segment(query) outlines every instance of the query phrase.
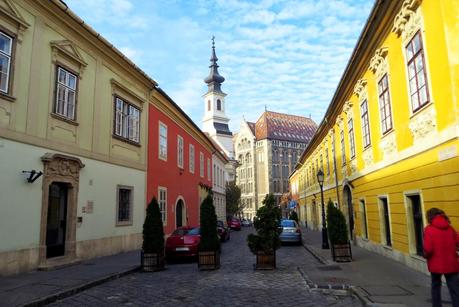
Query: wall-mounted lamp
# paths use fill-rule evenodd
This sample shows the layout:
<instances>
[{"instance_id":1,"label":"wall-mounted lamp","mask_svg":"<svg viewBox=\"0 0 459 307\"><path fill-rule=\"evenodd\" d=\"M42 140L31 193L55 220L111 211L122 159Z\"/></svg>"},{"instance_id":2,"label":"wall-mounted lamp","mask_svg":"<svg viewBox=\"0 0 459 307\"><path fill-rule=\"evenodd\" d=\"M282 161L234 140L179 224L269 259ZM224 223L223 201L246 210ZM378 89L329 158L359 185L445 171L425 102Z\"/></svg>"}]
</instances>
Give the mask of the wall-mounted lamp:
<instances>
[{"instance_id":1,"label":"wall-mounted lamp","mask_svg":"<svg viewBox=\"0 0 459 307\"><path fill-rule=\"evenodd\" d=\"M38 172L34 170L30 170L32 171L22 171L23 175L25 179L28 183L32 183L40 177L43 173L42 171L38 171Z\"/></svg>"}]
</instances>

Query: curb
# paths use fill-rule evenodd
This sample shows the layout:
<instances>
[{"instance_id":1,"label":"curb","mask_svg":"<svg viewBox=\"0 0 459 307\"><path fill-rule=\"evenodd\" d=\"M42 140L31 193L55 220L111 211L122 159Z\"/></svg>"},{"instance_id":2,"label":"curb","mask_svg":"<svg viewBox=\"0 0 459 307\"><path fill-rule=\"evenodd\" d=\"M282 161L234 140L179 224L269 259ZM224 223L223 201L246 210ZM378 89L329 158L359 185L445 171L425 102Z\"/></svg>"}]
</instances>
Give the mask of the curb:
<instances>
[{"instance_id":1,"label":"curb","mask_svg":"<svg viewBox=\"0 0 459 307\"><path fill-rule=\"evenodd\" d=\"M117 279L126 275L131 274L140 270L140 266L135 266L123 271L112 274L80 285L78 285L72 288L66 289L51 295L45 296L20 306L24 307L34 307L43 306L74 295L88 289L109 281Z\"/></svg>"},{"instance_id":2,"label":"curb","mask_svg":"<svg viewBox=\"0 0 459 307\"><path fill-rule=\"evenodd\" d=\"M302 246L315 258L322 264L325 265L330 265L334 263L326 259L320 255L312 248L307 244L305 243L303 239L302 240Z\"/></svg>"}]
</instances>

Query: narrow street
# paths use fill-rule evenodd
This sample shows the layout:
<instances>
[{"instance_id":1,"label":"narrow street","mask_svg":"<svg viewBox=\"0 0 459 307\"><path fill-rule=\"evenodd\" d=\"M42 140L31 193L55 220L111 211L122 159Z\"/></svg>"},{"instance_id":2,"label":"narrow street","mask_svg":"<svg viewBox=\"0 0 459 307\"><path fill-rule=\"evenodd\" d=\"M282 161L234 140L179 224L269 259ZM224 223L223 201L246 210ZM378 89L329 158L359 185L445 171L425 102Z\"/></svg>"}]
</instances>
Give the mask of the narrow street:
<instances>
[{"instance_id":1,"label":"narrow street","mask_svg":"<svg viewBox=\"0 0 459 307\"><path fill-rule=\"evenodd\" d=\"M53 304L52 306L178 306L182 305L193 306L344 306L359 306L360 302L355 297L326 295L315 292L310 292L299 268L305 263L318 262L301 246L283 246L277 253L277 271L253 271L253 265L256 257L250 253L246 243L246 237L253 228L243 228L242 231L231 232L231 240L222 245L221 269L214 271L199 271L195 262L190 263L185 261L168 265L165 271L154 273L135 273L116 280L105 283Z\"/></svg>"}]
</instances>

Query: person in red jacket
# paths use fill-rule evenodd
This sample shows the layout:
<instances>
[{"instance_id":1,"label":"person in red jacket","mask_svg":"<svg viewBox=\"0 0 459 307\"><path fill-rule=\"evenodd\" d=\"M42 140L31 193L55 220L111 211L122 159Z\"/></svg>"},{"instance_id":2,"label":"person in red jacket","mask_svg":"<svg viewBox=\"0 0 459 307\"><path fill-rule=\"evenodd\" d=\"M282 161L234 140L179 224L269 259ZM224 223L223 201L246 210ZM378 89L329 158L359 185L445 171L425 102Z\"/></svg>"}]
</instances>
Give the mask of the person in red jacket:
<instances>
[{"instance_id":1,"label":"person in red jacket","mask_svg":"<svg viewBox=\"0 0 459 307\"><path fill-rule=\"evenodd\" d=\"M431 287L432 303L433 307L437 307L442 306L441 295L441 288L442 284L441 277L444 275L454 307L459 307L459 276L458 278L459 266L456 251L459 241L459 236L451 225L448 217L442 209L432 208L427 211L426 215L429 224L424 231L424 255L427 260L428 269L431 274Z\"/></svg>"}]
</instances>

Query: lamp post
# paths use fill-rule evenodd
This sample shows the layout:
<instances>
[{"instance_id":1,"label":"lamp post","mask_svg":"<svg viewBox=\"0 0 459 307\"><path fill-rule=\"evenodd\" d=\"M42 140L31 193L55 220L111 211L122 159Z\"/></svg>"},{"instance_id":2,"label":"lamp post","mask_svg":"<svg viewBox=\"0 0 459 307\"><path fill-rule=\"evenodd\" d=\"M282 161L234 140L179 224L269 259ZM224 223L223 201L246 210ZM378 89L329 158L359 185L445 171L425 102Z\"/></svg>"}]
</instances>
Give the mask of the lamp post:
<instances>
[{"instance_id":1,"label":"lamp post","mask_svg":"<svg viewBox=\"0 0 459 307\"><path fill-rule=\"evenodd\" d=\"M324 174L322 170L318 170L320 171L317 174L317 179L320 186L321 192L322 215L322 249L329 249L328 237L328 233L326 224L325 213L324 205L323 190Z\"/></svg>"}]
</instances>

